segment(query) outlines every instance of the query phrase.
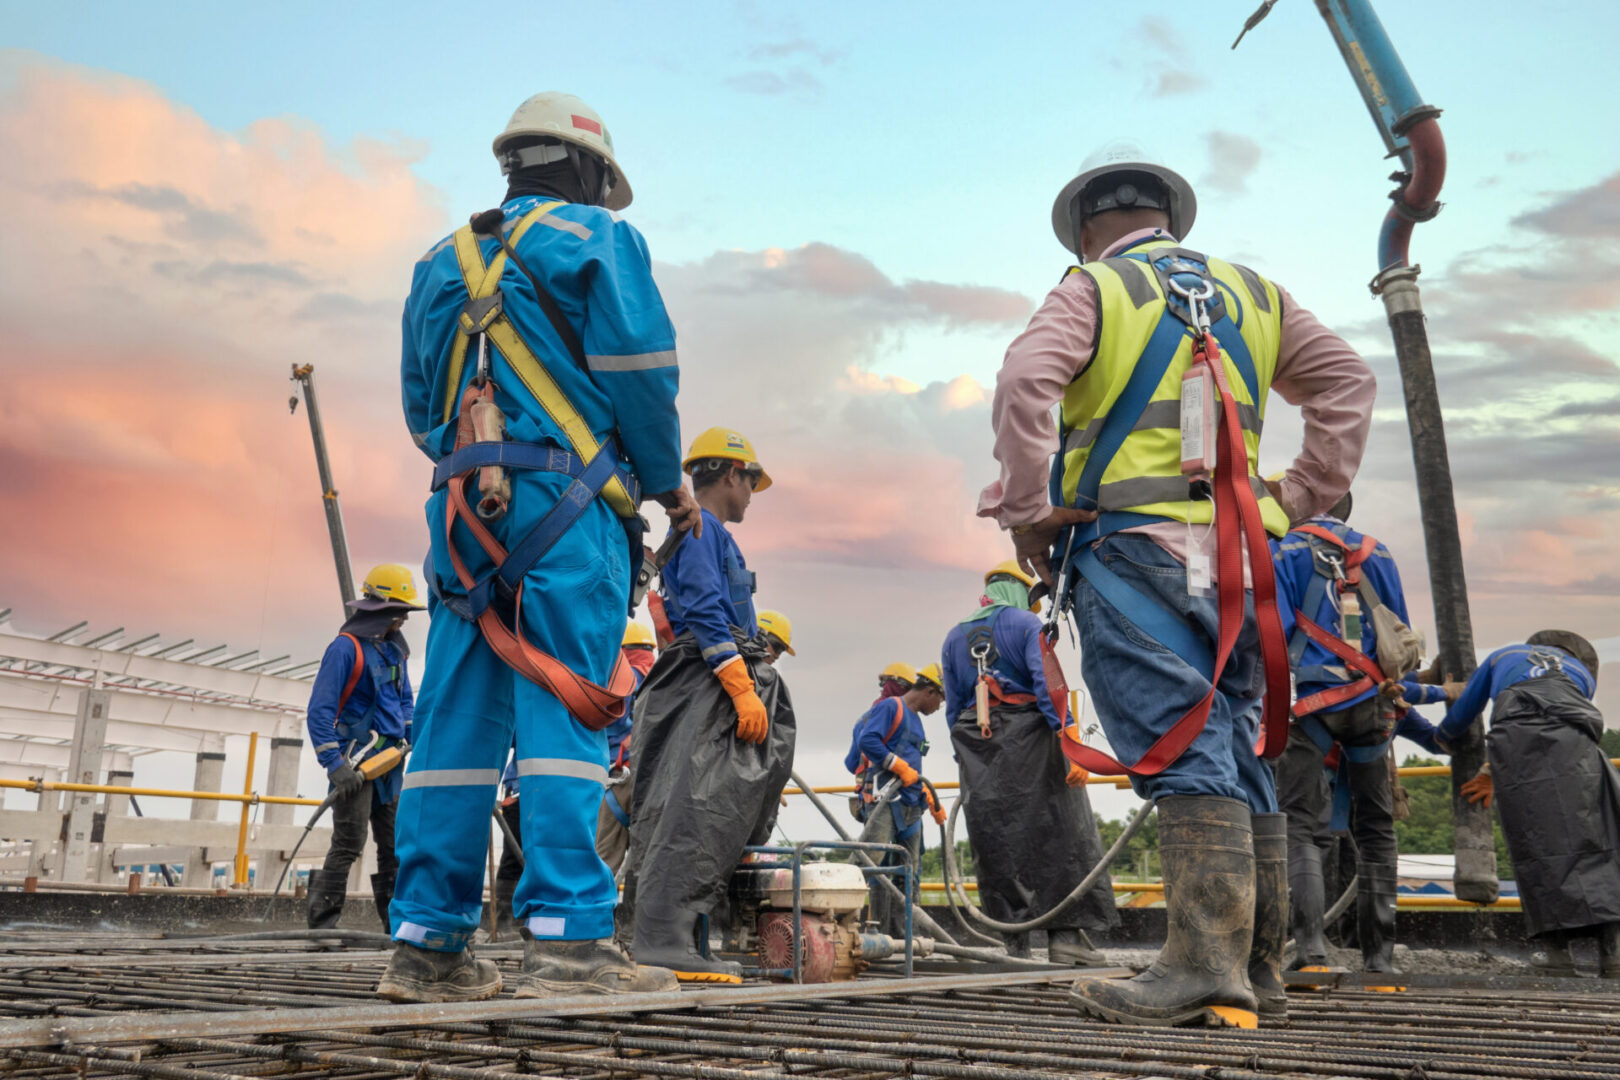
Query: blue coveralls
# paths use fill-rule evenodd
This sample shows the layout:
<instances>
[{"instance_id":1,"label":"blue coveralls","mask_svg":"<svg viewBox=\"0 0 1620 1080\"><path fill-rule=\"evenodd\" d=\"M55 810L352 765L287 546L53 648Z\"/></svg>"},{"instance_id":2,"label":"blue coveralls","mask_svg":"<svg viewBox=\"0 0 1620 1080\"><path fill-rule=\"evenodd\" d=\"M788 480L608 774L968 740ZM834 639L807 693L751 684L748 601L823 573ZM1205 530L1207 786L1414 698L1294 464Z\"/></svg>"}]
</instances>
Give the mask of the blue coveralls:
<instances>
[{"instance_id":1,"label":"blue coveralls","mask_svg":"<svg viewBox=\"0 0 1620 1080\"><path fill-rule=\"evenodd\" d=\"M922 719L916 712L906 707L900 697L882 700L867 711L854 730L851 747L843 764L851 774L856 774L863 756L871 763L867 776L876 775L875 788L880 790L890 782L884 769L884 762L891 753L920 773L928 745ZM904 806L917 806L924 802L923 786L920 780L901 788L894 801ZM901 712L901 724L892 737L888 734L894 726L896 708Z\"/></svg>"},{"instance_id":2,"label":"blue coveralls","mask_svg":"<svg viewBox=\"0 0 1620 1080\"><path fill-rule=\"evenodd\" d=\"M1475 671L1439 726L1440 736L1448 742L1459 741L1486 706L1512 685L1543 676L1554 670L1548 659L1548 653L1556 656L1558 666L1588 699L1595 695L1595 679L1579 660L1563 650L1543 645L1513 644L1493 651Z\"/></svg>"},{"instance_id":3,"label":"blue coveralls","mask_svg":"<svg viewBox=\"0 0 1620 1080\"><path fill-rule=\"evenodd\" d=\"M1050 699L1040 653L1041 620L1034 613L1002 605L981 619L973 621L972 626L990 628L996 659L989 667L1005 693L1033 694L1042 713L1054 731L1060 730L1061 722ZM967 628L959 623L951 629L944 642L941 656L946 696L946 713L949 723L972 722L964 713L972 714L978 670L970 651Z\"/></svg>"},{"instance_id":4,"label":"blue coveralls","mask_svg":"<svg viewBox=\"0 0 1620 1080\"><path fill-rule=\"evenodd\" d=\"M702 657L713 670L738 655L733 627L749 639L758 634L753 598L755 581L734 538L716 516L707 510L702 510L702 537L689 535L676 549L661 573L661 592L670 626L676 637L690 629L696 639Z\"/></svg>"},{"instance_id":5,"label":"blue coveralls","mask_svg":"<svg viewBox=\"0 0 1620 1080\"><path fill-rule=\"evenodd\" d=\"M607 738L575 722L557 699L505 665L483 641L478 628L449 611L440 597L464 594L445 548L445 490L430 496L425 511L433 546L424 572L433 591L417 742L404 783L399 818L401 870L392 912L395 938L439 951L463 950L480 921L485 845L467 841L487 834L504 756L515 741L526 862L515 896L516 915L537 939L586 940L611 936L617 888L594 848L597 815L606 778ZM542 279L583 343L589 371L580 369L550 326L526 277L508 259L501 284L506 314L599 441L613 435L645 493L669 491L681 484L674 331L652 278L646 243L634 227L601 208L566 203L529 228L517 245L524 262ZM624 631L630 572L625 529L609 505L597 498L524 579L522 629L530 642L599 685L609 676ZM470 354L457 387L445 386L458 316L468 297L449 237L419 261L403 318L402 394L406 422L422 451L435 462L455 448L455 421L442 422L447 395L458 398L477 368ZM509 440L568 446L559 428L493 347L492 372ZM508 549L554 506L570 480L559 473L511 470L512 506L492 531ZM492 564L462 526L455 539L475 578L489 573ZM503 204L510 223L546 200L526 195ZM481 240L486 261L497 249L494 239Z\"/></svg>"},{"instance_id":6,"label":"blue coveralls","mask_svg":"<svg viewBox=\"0 0 1620 1080\"><path fill-rule=\"evenodd\" d=\"M391 742L409 741L412 731L413 695L403 649L393 642L340 635L327 647L313 683L305 722L313 750L323 770L329 773L353 755L354 751L378 735ZM338 702L352 675L356 661L355 640L359 641L364 657L364 669L339 717ZM398 794L402 769L385 774L378 794L391 776L393 785L379 804L391 803ZM381 746L360 758L372 756Z\"/></svg>"}]
</instances>

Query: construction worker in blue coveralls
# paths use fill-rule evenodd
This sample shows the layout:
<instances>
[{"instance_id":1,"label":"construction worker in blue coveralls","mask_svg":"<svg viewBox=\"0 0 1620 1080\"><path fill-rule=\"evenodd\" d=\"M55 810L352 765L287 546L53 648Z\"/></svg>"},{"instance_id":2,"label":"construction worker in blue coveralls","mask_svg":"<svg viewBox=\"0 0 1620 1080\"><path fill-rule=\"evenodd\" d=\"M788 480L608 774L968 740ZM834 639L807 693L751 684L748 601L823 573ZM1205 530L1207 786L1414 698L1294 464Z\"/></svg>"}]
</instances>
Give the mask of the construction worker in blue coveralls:
<instances>
[{"instance_id":1,"label":"construction worker in blue coveralls","mask_svg":"<svg viewBox=\"0 0 1620 1080\"><path fill-rule=\"evenodd\" d=\"M1490 807L1494 800L1512 862L1529 936L1542 948L1532 963L1545 974L1566 977L1578 975L1570 948L1572 937L1595 936L1598 940L1601 978L1620 979L1620 773L1601 748L1604 719L1594 700L1600 664L1596 650L1586 638L1567 630L1543 630L1516 644L1496 649L1475 671L1439 726L1442 743L1460 742L1489 703L1488 762L1460 788L1469 801Z\"/></svg>"},{"instance_id":2,"label":"construction worker in blue coveralls","mask_svg":"<svg viewBox=\"0 0 1620 1080\"><path fill-rule=\"evenodd\" d=\"M772 483L750 440L734 430L715 427L696 436L683 462L702 510L703 532L676 547L661 575L661 596L675 639L659 656L638 695L631 761L637 779L631 815L630 872L626 879L626 906L633 910L633 954L639 963L671 969L680 981L737 983L741 966L700 952L696 940L719 905L746 846L767 840L792 763L795 730L790 697L755 621L755 577L727 526L744 521L755 493L767 490Z\"/></svg>"},{"instance_id":3,"label":"construction worker in blue coveralls","mask_svg":"<svg viewBox=\"0 0 1620 1080\"><path fill-rule=\"evenodd\" d=\"M938 824L944 824L945 814L921 779L922 759L929 751L929 743L921 717L934 714L944 702L943 674L938 663L932 663L918 670L912 688L898 697L884 698L871 707L856 727L844 766L859 779L865 826L859 840L868 843L897 844L907 847L914 873L923 848L922 817L926 808ZM906 913L874 879L871 889L870 917L884 933L896 936L904 934ZM901 859L893 852L873 857L881 866L899 865Z\"/></svg>"},{"instance_id":4,"label":"construction worker in blue coveralls","mask_svg":"<svg viewBox=\"0 0 1620 1080\"><path fill-rule=\"evenodd\" d=\"M644 492L662 504L677 530L697 525L697 507L682 484L674 332L653 279L646 245L638 230L612 213L630 204L631 190L600 115L572 94L542 93L523 102L493 146L509 185L503 203L436 245L418 262L403 318L402 397L411 436L436 466L427 507L431 622L412 754L398 815L400 874L391 916L396 947L377 992L402 1001L479 1000L501 990L500 974L468 949L481 912L487 833L504 760L515 739L525 864L513 903L526 946L515 993L521 997L658 990L674 985L664 974L637 968L611 940L617 889L593 842L608 766L606 727L620 717L634 677L619 650L644 526L637 511Z\"/></svg>"},{"instance_id":5,"label":"construction worker in blue coveralls","mask_svg":"<svg viewBox=\"0 0 1620 1080\"><path fill-rule=\"evenodd\" d=\"M1064 755L1095 772L1130 773L1135 792L1156 805L1168 918L1167 941L1153 965L1133 980L1079 979L1070 1001L1089 1016L1141 1025L1250 1024L1287 1016L1280 963L1286 932L1286 826L1265 760L1286 745L1289 698L1286 646L1280 632L1266 538L1338 501L1355 477L1370 423L1376 383L1362 358L1281 288L1248 268L1184 248L1198 209L1191 184L1137 145L1121 140L1093 154L1054 200L1051 225L1059 242L1083 260L1049 294L1004 358L992 410L1001 478L982 493L978 510L1010 531L1019 562L1053 587L1060 613L1072 609L1082 651L1082 672L1113 756L1065 736ZM1265 486L1257 473L1260 433L1270 391L1302 407L1304 446L1282 482ZM1061 402L1061 422L1054 433L1050 411Z\"/></svg>"},{"instance_id":6,"label":"construction worker in blue coveralls","mask_svg":"<svg viewBox=\"0 0 1620 1080\"><path fill-rule=\"evenodd\" d=\"M972 846L981 904L987 916L1001 923L1025 923L1044 918L1084 880L1105 854L1085 785L1086 771L1065 759L1059 740L1062 723L1041 655L1042 625L1029 591L1035 579L1009 559L986 573L979 607L949 631L941 649L950 735L961 779L968 833ZM1084 896L1047 924L1048 958L1054 963L1094 967L1106 960L1089 939L1088 931L1105 932L1119 923L1110 880L1105 870ZM1028 931L1004 934L1010 955L1023 958L1032 956Z\"/></svg>"},{"instance_id":7,"label":"construction worker in blue coveralls","mask_svg":"<svg viewBox=\"0 0 1620 1080\"><path fill-rule=\"evenodd\" d=\"M1300 524L1272 545L1279 605L1295 678L1294 720L1286 749L1276 763L1278 803L1288 819L1288 871L1292 929L1297 947L1290 968L1325 967L1323 849L1329 838L1322 822L1330 785L1323 782L1324 761L1333 756L1331 832L1353 831L1357 860L1357 937L1367 972L1392 972L1396 910L1396 845L1394 791L1387 757L1406 705L1446 700L1446 688L1423 686L1408 677L1420 664L1421 645L1407 627L1408 611L1396 562L1384 544L1347 526L1353 499L1348 491L1333 508Z\"/></svg>"},{"instance_id":8,"label":"construction worker in blue coveralls","mask_svg":"<svg viewBox=\"0 0 1620 1080\"><path fill-rule=\"evenodd\" d=\"M322 868L310 874L307 918L310 929L336 926L345 902L349 869L363 851L368 823L377 847L377 871L370 878L377 910L386 930L398 863L395 854L395 814L404 770L397 766L369 780L357 768L389 747L409 746L412 730L413 697L406 662L410 653L400 630L410 612L422 609L410 570L399 564L381 564L367 573L360 598L348 603L354 611L325 652L313 684L306 722L311 744L336 796L332 809L332 839Z\"/></svg>"}]
</instances>

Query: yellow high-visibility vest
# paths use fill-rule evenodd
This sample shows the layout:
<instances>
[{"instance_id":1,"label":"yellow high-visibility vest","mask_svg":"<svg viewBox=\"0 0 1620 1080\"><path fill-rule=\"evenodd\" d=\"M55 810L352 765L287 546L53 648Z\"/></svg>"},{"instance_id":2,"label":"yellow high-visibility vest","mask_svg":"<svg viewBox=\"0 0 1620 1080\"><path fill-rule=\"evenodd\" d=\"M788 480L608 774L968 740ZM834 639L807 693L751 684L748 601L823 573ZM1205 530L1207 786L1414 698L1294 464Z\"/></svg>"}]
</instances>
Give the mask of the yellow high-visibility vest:
<instances>
[{"instance_id":1,"label":"yellow high-visibility vest","mask_svg":"<svg viewBox=\"0 0 1620 1080\"><path fill-rule=\"evenodd\" d=\"M1100 318L1094 359L1066 390L1062 404L1062 496L1065 505L1074 505L1079 478L1108 416L1166 311L1166 297L1153 267L1139 260L1119 255L1077 268L1096 283ZM1212 521L1213 501L1188 499L1188 482L1181 470L1180 399L1183 376L1193 361L1191 333L1182 337L1174 357L1141 416L1102 473L1097 499L1099 509L1203 524ZM1269 494L1258 476L1258 448L1268 392L1278 359L1282 305L1277 287L1248 268L1208 257L1208 269L1254 362L1258 394L1251 394L1248 383L1226 349L1222 350L1227 379L1236 402L1248 457L1247 468L1267 532L1280 537L1289 530L1287 515ZM1152 257L1156 250L1180 246L1168 238L1139 244L1131 250Z\"/></svg>"}]
</instances>

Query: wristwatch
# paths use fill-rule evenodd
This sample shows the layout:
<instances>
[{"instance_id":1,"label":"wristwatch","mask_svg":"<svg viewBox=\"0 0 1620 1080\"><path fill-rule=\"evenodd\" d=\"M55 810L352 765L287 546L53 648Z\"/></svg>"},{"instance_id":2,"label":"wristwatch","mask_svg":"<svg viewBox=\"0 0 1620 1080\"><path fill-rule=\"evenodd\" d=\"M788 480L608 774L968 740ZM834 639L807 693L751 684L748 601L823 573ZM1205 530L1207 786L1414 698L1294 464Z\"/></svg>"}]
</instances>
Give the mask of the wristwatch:
<instances>
[{"instance_id":1,"label":"wristwatch","mask_svg":"<svg viewBox=\"0 0 1620 1080\"><path fill-rule=\"evenodd\" d=\"M1009 532L1015 536L1022 536L1033 532L1039 523L1037 522L1020 524L1010 527Z\"/></svg>"}]
</instances>

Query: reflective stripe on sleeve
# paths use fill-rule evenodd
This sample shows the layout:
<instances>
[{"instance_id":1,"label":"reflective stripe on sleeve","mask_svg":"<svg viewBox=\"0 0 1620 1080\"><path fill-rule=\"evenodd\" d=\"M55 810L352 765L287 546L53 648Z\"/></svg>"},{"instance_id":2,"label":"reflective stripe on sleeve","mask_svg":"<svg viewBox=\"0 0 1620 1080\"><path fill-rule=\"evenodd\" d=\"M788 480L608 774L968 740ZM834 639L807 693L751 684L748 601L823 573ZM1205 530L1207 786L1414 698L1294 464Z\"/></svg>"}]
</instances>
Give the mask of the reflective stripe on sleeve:
<instances>
[{"instance_id":1,"label":"reflective stripe on sleeve","mask_svg":"<svg viewBox=\"0 0 1620 1080\"><path fill-rule=\"evenodd\" d=\"M635 371L677 367L677 355L674 349L626 356L586 355L587 365L592 371Z\"/></svg>"},{"instance_id":2,"label":"reflective stripe on sleeve","mask_svg":"<svg viewBox=\"0 0 1620 1080\"><path fill-rule=\"evenodd\" d=\"M735 643L728 641L707 648L702 650L701 657L706 660L728 653L734 653L738 651Z\"/></svg>"}]
</instances>

